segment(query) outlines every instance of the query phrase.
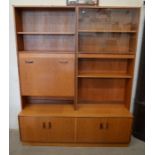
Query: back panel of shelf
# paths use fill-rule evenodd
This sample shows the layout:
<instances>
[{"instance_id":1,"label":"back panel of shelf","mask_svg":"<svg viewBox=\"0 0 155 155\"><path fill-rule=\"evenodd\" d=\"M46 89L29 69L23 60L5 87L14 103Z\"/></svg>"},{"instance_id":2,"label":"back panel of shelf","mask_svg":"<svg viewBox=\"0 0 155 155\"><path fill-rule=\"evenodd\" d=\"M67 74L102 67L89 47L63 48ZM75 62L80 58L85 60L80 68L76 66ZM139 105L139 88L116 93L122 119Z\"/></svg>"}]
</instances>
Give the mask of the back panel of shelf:
<instances>
[{"instance_id":1,"label":"back panel of shelf","mask_svg":"<svg viewBox=\"0 0 155 155\"><path fill-rule=\"evenodd\" d=\"M59 7L61 8L17 8L15 9L16 25L17 36L18 50L21 51L49 51L54 52L52 51L57 51L64 52L62 51L70 52L74 52L75 50L75 24L76 20L75 15L75 8L63 8Z\"/></svg>"},{"instance_id":2,"label":"back panel of shelf","mask_svg":"<svg viewBox=\"0 0 155 155\"><path fill-rule=\"evenodd\" d=\"M125 32L130 32L135 31L136 33L138 26L138 21L139 9L135 8L80 8L79 13L79 30L96 31L106 31L111 32L109 31L116 32L122 31Z\"/></svg>"}]
</instances>

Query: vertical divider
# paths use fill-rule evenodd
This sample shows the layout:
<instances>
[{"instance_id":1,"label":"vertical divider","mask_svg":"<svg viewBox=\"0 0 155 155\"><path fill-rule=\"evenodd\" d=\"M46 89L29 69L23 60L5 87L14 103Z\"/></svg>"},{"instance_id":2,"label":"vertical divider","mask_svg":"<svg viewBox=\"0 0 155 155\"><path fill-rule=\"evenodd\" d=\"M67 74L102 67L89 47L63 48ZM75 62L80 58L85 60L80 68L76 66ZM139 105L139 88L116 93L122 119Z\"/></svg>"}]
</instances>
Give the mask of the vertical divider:
<instances>
[{"instance_id":1,"label":"vertical divider","mask_svg":"<svg viewBox=\"0 0 155 155\"><path fill-rule=\"evenodd\" d=\"M74 109L77 110L78 108L78 34L79 20L79 9L80 8L76 7L76 19L75 34L75 96L74 105Z\"/></svg>"}]
</instances>

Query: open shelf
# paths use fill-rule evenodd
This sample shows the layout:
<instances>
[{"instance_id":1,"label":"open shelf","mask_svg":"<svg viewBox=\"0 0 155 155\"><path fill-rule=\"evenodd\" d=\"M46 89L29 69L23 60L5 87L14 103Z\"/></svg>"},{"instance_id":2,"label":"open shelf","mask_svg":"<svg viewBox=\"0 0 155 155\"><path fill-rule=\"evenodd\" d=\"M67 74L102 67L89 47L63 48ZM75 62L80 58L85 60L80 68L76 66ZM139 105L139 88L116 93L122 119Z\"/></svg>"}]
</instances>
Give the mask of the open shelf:
<instances>
[{"instance_id":1,"label":"open shelf","mask_svg":"<svg viewBox=\"0 0 155 155\"><path fill-rule=\"evenodd\" d=\"M123 102L125 101L126 87L127 81L131 79L119 78L112 79L110 78L79 78L78 85L78 97L79 101L84 101L101 102Z\"/></svg>"},{"instance_id":2,"label":"open shelf","mask_svg":"<svg viewBox=\"0 0 155 155\"><path fill-rule=\"evenodd\" d=\"M39 8L20 8L16 9L16 18L18 23L17 28L17 32L75 32L75 20L76 22L75 8L61 8L57 7L50 9L52 8L41 8L37 7Z\"/></svg>"},{"instance_id":3,"label":"open shelf","mask_svg":"<svg viewBox=\"0 0 155 155\"><path fill-rule=\"evenodd\" d=\"M120 9L114 8L93 8L89 7L91 8L80 8L79 13L79 29L80 31L95 32L121 32L134 33L137 31L138 23L138 11L140 11L136 8L124 8Z\"/></svg>"},{"instance_id":4,"label":"open shelf","mask_svg":"<svg viewBox=\"0 0 155 155\"><path fill-rule=\"evenodd\" d=\"M78 77L81 78L132 78L132 76L131 75L123 74L111 74L99 73L101 74L97 73L81 73L83 74L79 74Z\"/></svg>"},{"instance_id":5,"label":"open shelf","mask_svg":"<svg viewBox=\"0 0 155 155\"><path fill-rule=\"evenodd\" d=\"M18 35L17 37L17 41L20 46L18 46L18 50L21 51L75 51L75 36L73 35L49 35L37 34L39 35L31 34L24 34L22 35Z\"/></svg>"},{"instance_id":6,"label":"open shelf","mask_svg":"<svg viewBox=\"0 0 155 155\"><path fill-rule=\"evenodd\" d=\"M84 59L79 59L78 66L78 77L81 78L132 78L132 74L131 67L133 64L133 59L119 59L107 58L109 59L103 58L97 58L99 59L91 58L82 58Z\"/></svg>"},{"instance_id":7,"label":"open shelf","mask_svg":"<svg viewBox=\"0 0 155 155\"><path fill-rule=\"evenodd\" d=\"M17 32L17 34L22 35L27 35L25 34L30 35L75 35L75 32Z\"/></svg>"},{"instance_id":8,"label":"open shelf","mask_svg":"<svg viewBox=\"0 0 155 155\"><path fill-rule=\"evenodd\" d=\"M136 34L132 33L80 33L79 36L79 52L82 53L103 53L120 54L129 54L134 52L135 54L136 46L134 43L134 42L136 38Z\"/></svg>"},{"instance_id":9,"label":"open shelf","mask_svg":"<svg viewBox=\"0 0 155 155\"><path fill-rule=\"evenodd\" d=\"M135 55L133 54L94 54L90 53L86 54L80 54L82 53L81 51L79 55L78 53L78 58L95 58L93 59L98 58L113 59L134 59L135 57Z\"/></svg>"},{"instance_id":10,"label":"open shelf","mask_svg":"<svg viewBox=\"0 0 155 155\"><path fill-rule=\"evenodd\" d=\"M131 115L128 110L127 110L123 104L84 104L78 104L78 110L75 111L72 104L63 104L59 103L55 104L48 103L44 104L45 103L39 104L33 103L35 104L27 104L25 108L21 111L20 116L34 116L39 117L43 116L66 117L131 117Z\"/></svg>"}]
</instances>

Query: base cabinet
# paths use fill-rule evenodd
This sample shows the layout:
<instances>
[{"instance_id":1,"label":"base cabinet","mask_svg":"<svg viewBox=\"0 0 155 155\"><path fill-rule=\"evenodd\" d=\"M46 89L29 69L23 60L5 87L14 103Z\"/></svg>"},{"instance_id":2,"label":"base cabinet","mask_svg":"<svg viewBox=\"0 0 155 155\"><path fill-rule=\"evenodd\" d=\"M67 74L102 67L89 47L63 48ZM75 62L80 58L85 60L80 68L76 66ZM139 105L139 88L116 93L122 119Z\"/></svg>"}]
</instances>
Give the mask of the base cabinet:
<instances>
[{"instance_id":1,"label":"base cabinet","mask_svg":"<svg viewBox=\"0 0 155 155\"><path fill-rule=\"evenodd\" d=\"M42 117L20 117L19 119L21 135L21 140L24 142L36 142L40 143L44 142L48 143L53 142L61 142L59 143L68 142L74 142L74 119L72 118L60 118Z\"/></svg>"},{"instance_id":2,"label":"base cabinet","mask_svg":"<svg viewBox=\"0 0 155 155\"><path fill-rule=\"evenodd\" d=\"M128 143L130 142L130 138L132 123L132 119L130 118L72 118L68 117L68 118L40 117L19 117L20 128L21 134L21 139L23 142L54 143L104 143L102 144L107 143Z\"/></svg>"},{"instance_id":3,"label":"base cabinet","mask_svg":"<svg viewBox=\"0 0 155 155\"><path fill-rule=\"evenodd\" d=\"M128 118L79 118L77 121L77 142L82 143L80 142L93 143L129 143L130 139L131 129L132 123L132 119Z\"/></svg>"}]
</instances>

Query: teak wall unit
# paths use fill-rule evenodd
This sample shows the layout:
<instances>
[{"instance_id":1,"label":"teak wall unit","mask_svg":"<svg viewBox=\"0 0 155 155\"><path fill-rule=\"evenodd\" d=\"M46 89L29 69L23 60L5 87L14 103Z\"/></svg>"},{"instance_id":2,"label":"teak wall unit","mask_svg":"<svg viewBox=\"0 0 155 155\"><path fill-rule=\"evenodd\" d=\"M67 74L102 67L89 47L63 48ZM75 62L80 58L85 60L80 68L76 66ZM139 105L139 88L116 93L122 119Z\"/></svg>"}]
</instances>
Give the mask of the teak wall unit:
<instances>
[{"instance_id":1,"label":"teak wall unit","mask_svg":"<svg viewBox=\"0 0 155 155\"><path fill-rule=\"evenodd\" d=\"M42 7L28 6L14 6L17 44L17 51L19 71L22 110L19 116L19 123L21 142L37 145L62 145L85 146L104 146L108 145L112 146L127 145L130 141L132 126L132 116L129 111L133 76L134 64L136 52L140 8L134 7L98 7L82 6L76 7L72 6L68 7L66 6L50 7L46 6Z\"/></svg>"}]
</instances>

